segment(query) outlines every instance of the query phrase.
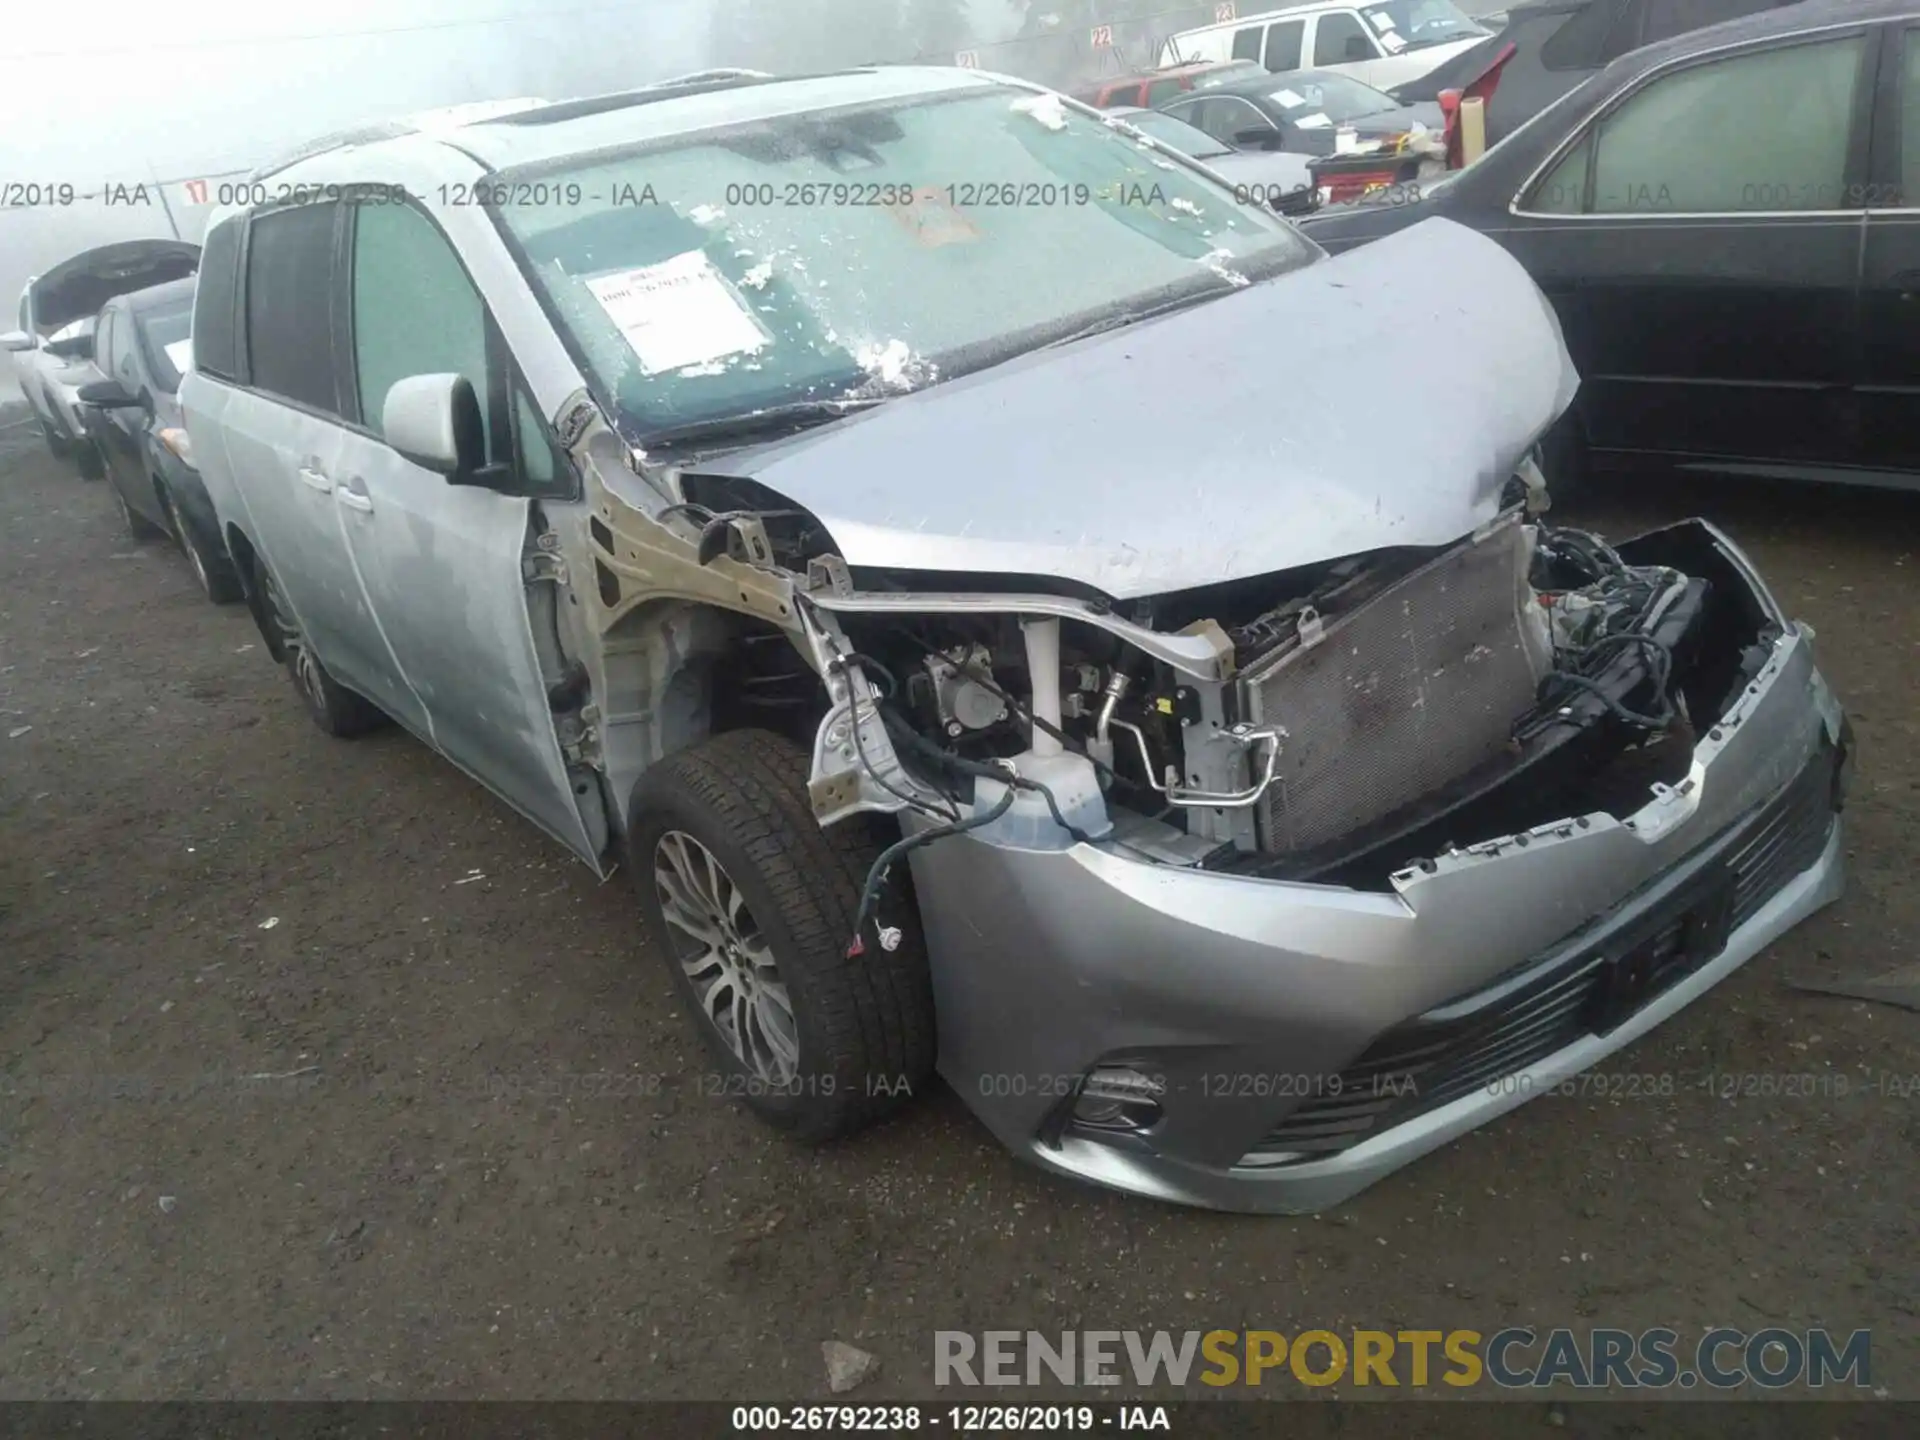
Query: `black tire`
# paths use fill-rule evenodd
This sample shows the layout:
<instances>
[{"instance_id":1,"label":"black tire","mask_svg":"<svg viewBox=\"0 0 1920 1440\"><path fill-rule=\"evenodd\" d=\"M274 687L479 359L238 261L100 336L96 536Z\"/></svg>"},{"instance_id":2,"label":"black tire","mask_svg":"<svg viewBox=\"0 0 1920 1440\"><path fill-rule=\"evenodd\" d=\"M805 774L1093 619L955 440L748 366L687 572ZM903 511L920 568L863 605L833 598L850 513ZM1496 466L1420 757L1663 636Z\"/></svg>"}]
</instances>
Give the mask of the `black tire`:
<instances>
[{"instance_id":1,"label":"black tire","mask_svg":"<svg viewBox=\"0 0 1920 1440\"><path fill-rule=\"evenodd\" d=\"M128 533L134 540L143 542L164 537L165 532L134 509L127 500L118 485L114 484L110 487Z\"/></svg>"},{"instance_id":2,"label":"black tire","mask_svg":"<svg viewBox=\"0 0 1920 1440\"><path fill-rule=\"evenodd\" d=\"M48 420L36 414L41 432L50 452L56 459L65 460L70 456L70 444Z\"/></svg>"},{"instance_id":3,"label":"black tire","mask_svg":"<svg viewBox=\"0 0 1920 1440\"><path fill-rule=\"evenodd\" d=\"M71 453L81 477L88 480L100 480L106 478L106 469L103 458L96 445L89 439L82 438L71 443Z\"/></svg>"},{"instance_id":4,"label":"black tire","mask_svg":"<svg viewBox=\"0 0 1920 1440\"><path fill-rule=\"evenodd\" d=\"M762 1119L807 1141L826 1141L854 1132L898 1108L930 1085L935 1059L934 1005L925 946L904 864L899 865L861 955L846 954L868 869L885 844L877 823L863 815L822 831L808 799L809 755L770 731L742 730L722 734L664 759L643 774L632 793L627 857L647 938L660 953L725 1082L715 1089L739 1099ZM682 959L701 949L690 933L670 927L656 875L663 839L677 834L697 841L719 864L743 902L736 919L772 957L774 979L786 994L798 1047L791 1080L770 1080L732 1048L721 1023L709 1017ZM898 927L901 941L889 952L878 940L880 925Z\"/></svg>"},{"instance_id":5,"label":"black tire","mask_svg":"<svg viewBox=\"0 0 1920 1440\"><path fill-rule=\"evenodd\" d=\"M256 560L256 579L265 612L279 637L285 664L297 694L316 725L329 736L344 739L356 737L389 724L389 717L368 699L336 682L307 644L297 622L284 604L265 564Z\"/></svg>"},{"instance_id":6,"label":"black tire","mask_svg":"<svg viewBox=\"0 0 1920 1440\"><path fill-rule=\"evenodd\" d=\"M244 591L238 575L227 556L217 552L212 542L200 533L183 517L167 485L156 480L155 489L174 535L186 556L207 599L214 604L228 604L244 599Z\"/></svg>"}]
</instances>

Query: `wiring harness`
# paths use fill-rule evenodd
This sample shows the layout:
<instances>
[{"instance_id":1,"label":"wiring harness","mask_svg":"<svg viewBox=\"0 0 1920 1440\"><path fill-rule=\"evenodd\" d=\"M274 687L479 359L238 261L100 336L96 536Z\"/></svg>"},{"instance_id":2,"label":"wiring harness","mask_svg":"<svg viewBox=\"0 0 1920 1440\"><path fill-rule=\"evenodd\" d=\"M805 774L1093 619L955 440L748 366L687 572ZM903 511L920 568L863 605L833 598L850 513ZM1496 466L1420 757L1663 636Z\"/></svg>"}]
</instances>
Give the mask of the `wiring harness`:
<instances>
[{"instance_id":1,"label":"wiring harness","mask_svg":"<svg viewBox=\"0 0 1920 1440\"><path fill-rule=\"evenodd\" d=\"M1575 690L1597 697L1618 720L1651 731L1664 730L1678 718L1670 691L1674 662L1673 650L1652 633L1669 608L1685 593L1689 581L1683 573L1666 567L1631 566L1601 538L1589 532L1540 524L1536 532L1536 574L1583 576L1583 585L1539 590L1540 602L1548 608L1556 667L1543 679L1539 698L1543 709L1561 706ZM1599 674L1625 650L1643 651L1656 705L1648 714L1627 707L1600 682Z\"/></svg>"}]
</instances>

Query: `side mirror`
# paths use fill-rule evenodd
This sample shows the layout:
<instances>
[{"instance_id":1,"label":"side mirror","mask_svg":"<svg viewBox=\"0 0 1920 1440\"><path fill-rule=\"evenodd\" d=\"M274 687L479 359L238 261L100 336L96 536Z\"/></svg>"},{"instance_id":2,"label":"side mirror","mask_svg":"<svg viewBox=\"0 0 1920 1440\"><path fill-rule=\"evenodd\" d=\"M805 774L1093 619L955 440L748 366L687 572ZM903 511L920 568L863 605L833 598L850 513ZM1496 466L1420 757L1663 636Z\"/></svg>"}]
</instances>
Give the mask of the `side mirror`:
<instances>
[{"instance_id":1,"label":"side mirror","mask_svg":"<svg viewBox=\"0 0 1920 1440\"><path fill-rule=\"evenodd\" d=\"M77 391L77 397L82 403L104 409L129 408L142 406L142 402L128 393L118 381L109 379L82 384Z\"/></svg>"},{"instance_id":2,"label":"side mirror","mask_svg":"<svg viewBox=\"0 0 1920 1440\"><path fill-rule=\"evenodd\" d=\"M1344 52L1345 60L1349 62L1362 62L1376 58L1374 50L1366 38L1360 35L1349 35L1346 40Z\"/></svg>"},{"instance_id":3,"label":"side mirror","mask_svg":"<svg viewBox=\"0 0 1920 1440\"><path fill-rule=\"evenodd\" d=\"M484 422L472 384L459 374L424 374L401 379L390 388L383 405L382 428L385 442L409 462L448 478L451 483L486 483L478 477L485 464Z\"/></svg>"},{"instance_id":4,"label":"side mirror","mask_svg":"<svg viewBox=\"0 0 1920 1440\"><path fill-rule=\"evenodd\" d=\"M9 352L25 352L34 350L36 345L34 338L25 332L17 330L0 334L0 349Z\"/></svg>"}]
</instances>

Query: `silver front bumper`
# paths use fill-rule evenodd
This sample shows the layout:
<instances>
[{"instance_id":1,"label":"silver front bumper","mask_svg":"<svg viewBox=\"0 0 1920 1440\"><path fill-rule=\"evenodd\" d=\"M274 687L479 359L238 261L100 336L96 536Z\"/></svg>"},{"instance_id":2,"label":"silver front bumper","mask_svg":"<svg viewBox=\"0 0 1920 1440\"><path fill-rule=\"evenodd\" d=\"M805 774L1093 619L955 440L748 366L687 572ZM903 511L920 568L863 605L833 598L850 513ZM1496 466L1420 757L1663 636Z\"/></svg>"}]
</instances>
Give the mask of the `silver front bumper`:
<instances>
[{"instance_id":1,"label":"silver front bumper","mask_svg":"<svg viewBox=\"0 0 1920 1440\"><path fill-rule=\"evenodd\" d=\"M1813 662L1809 632L1794 626L1781 636L1761 672L1716 728L1698 742L1690 775L1622 820L1598 813L1438 858L1431 872L1402 872L1388 894L1168 868L1098 844L1047 851L1016 849L968 834L915 852L913 878L933 957L941 1072L1004 1143L1044 1167L1135 1193L1225 1209L1294 1213L1321 1209L1621 1048L1693 999L1842 889L1841 832L1826 796L1809 849L1725 922L1724 941L1600 1035L1585 1030L1545 1055L1330 1154L1283 1161L1262 1150L1269 1136L1386 1036L1544 963L1579 962L1581 950L1652 919L1690 873L1737 840L1843 742L1843 716ZM1161 1079L1162 1118L1143 1134L1086 1132L1068 1121L1083 1077L1100 1064L1123 1064ZM1756 596L1772 602L1741 559Z\"/></svg>"}]
</instances>

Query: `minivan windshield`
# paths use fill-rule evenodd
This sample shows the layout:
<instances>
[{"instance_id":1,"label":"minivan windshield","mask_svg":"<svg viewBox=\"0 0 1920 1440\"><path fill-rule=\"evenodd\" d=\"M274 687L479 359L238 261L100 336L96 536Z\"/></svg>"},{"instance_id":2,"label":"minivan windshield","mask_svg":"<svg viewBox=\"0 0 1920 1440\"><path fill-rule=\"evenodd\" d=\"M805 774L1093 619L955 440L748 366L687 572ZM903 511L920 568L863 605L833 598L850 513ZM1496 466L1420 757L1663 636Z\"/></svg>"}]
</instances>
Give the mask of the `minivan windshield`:
<instances>
[{"instance_id":1,"label":"minivan windshield","mask_svg":"<svg viewBox=\"0 0 1920 1440\"><path fill-rule=\"evenodd\" d=\"M1490 33L1446 0L1377 0L1361 5L1360 10L1383 47L1391 53L1399 53L1484 36Z\"/></svg>"},{"instance_id":2,"label":"minivan windshield","mask_svg":"<svg viewBox=\"0 0 1920 1440\"><path fill-rule=\"evenodd\" d=\"M747 122L497 175L495 218L516 246L542 304L630 441L775 407L898 394L1169 305L1203 301L1314 260L1320 252L1276 216L1236 202L1230 189L1144 141L1051 95L995 85Z\"/></svg>"}]
</instances>

